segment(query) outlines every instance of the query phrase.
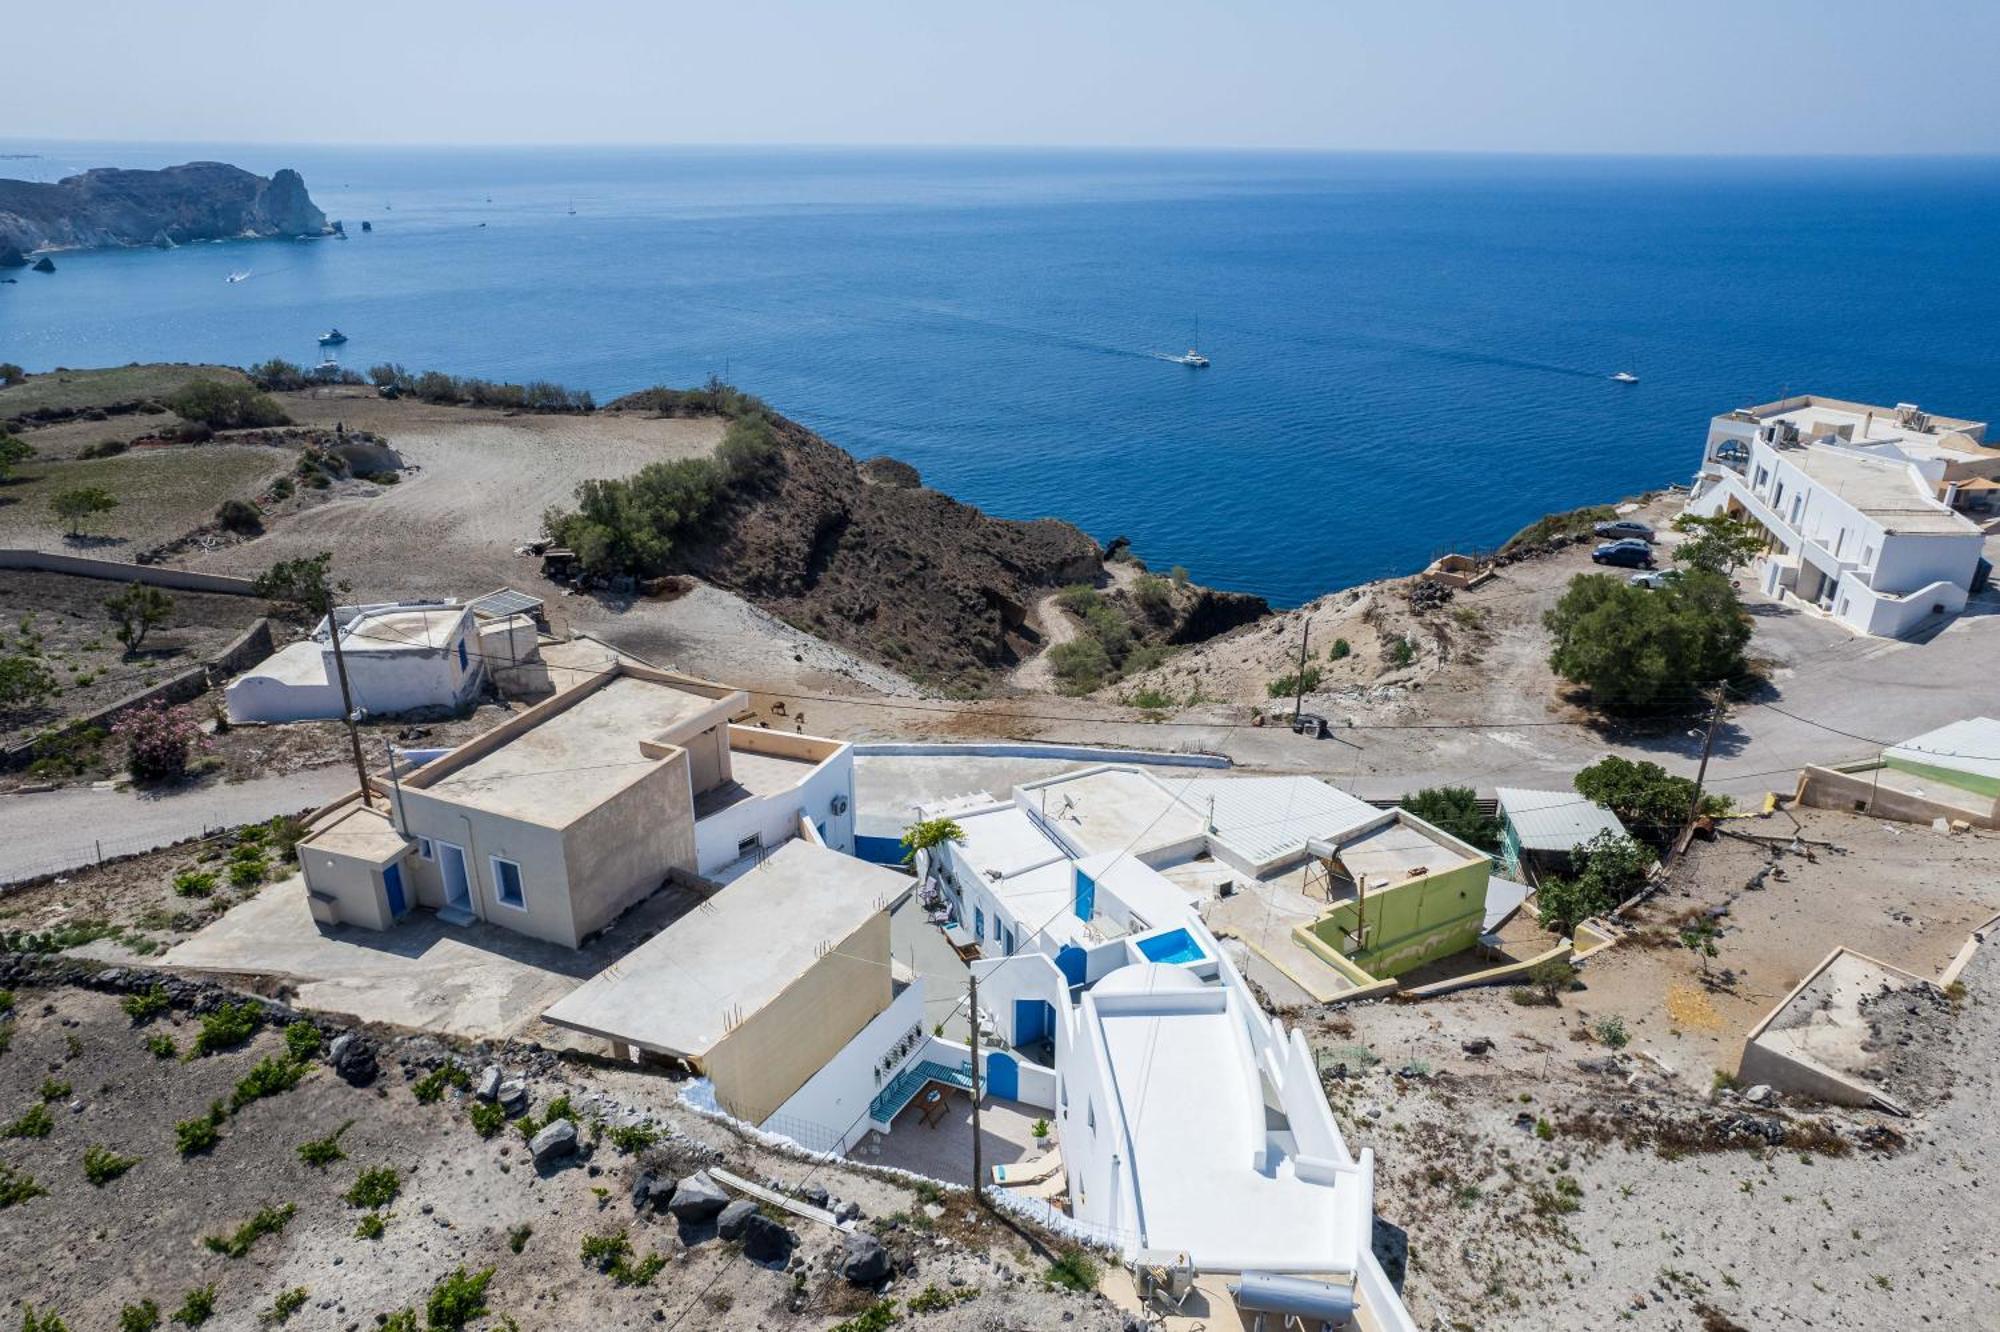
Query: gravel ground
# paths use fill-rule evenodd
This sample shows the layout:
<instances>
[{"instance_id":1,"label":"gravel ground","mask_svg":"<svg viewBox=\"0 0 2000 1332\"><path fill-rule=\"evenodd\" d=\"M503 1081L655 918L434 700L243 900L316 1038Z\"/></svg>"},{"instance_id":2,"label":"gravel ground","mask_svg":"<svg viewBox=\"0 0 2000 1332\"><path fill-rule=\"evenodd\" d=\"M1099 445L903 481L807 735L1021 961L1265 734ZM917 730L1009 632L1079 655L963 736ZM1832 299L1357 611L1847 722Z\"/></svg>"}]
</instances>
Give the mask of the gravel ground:
<instances>
[{"instance_id":1,"label":"gravel ground","mask_svg":"<svg viewBox=\"0 0 2000 1332\"><path fill-rule=\"evenodd\" d=\"M198 1026L184 1011L135 1029L111 995L16 982L12 1050L0 1060L0 1109L10 1118L42 1101L44 1078L70 1084L49 1101L53 1124L46 1137L6 1140L0 1160L47 1192L0 1210L0 1308L13 1320L22 1304L57 1313L74 1329L114 1327L124 1306L149 1298L170 1315L192 1289L214 1285L215 1329L252 1329L285 1290L307 1292L291 1326L359 1332L401 1308L422 1310L436 1282L460 1268L492 1271L478 1328L829 1327L881 1298L902 1304L929 1286L964 1297L910 1324L953 1332L989 1327L1115 1329L1121 1320L1102 1299L1051 1290L1037 1279L1047 1264L1000 1224L969 1215L959 1194L928 1204L894 1181L842 1165L812 1166L750 1143L674 1102L675 1083L635 1072L593 1071L519 1049L503 1055L509 1076L525 1079L534 1116L567 1093L589 1144L593 1124L651 1123L664 1140L634 1157L602 1136L580 1156L537 1169L512 1126L485 1140L470 1127L468 1096L451 1090L432 1105L416 1100L411 1082L446 1053L428 1040L387 1048L374 1086L353 1088L317 1059L297 1087L228 1114L213 1149L184 1158L175 1150L175 1122L195 1117L285 1044L271 1028L242 1048L200 1059L155 1058L142 1042L163 1033L187 1051ZM671 1177L717 1162L752 1180L819 1186L862 1209L862 1229L880 1234L897 1267L882 1290L858 1291L828 1269L840 1241L829 1228L786 1215L797 1242L793 1267L751 1261L707 1224L678 1227L669 1216L636 1212L628 1195L643 1162ZM655 1253L664 1261L645 1284L622 1285L579 1258L584 1236L626 1232L635 1263ZM366 1211L343 1200L362 1170L388 1167L398 1176L379 1240L356 1236ZM230 1235L262 1209L294 1207L288 1222L237 1258L211 1251L204 1238ZM83 1178L82 1155L93 1145L139 1160L125 1174L97 1188ZM344 1158L318 1170L299 1159L299 1144L335 1135ZM489 1055L466 1055L475 1075Z\"/></svg>"}]
</instances>

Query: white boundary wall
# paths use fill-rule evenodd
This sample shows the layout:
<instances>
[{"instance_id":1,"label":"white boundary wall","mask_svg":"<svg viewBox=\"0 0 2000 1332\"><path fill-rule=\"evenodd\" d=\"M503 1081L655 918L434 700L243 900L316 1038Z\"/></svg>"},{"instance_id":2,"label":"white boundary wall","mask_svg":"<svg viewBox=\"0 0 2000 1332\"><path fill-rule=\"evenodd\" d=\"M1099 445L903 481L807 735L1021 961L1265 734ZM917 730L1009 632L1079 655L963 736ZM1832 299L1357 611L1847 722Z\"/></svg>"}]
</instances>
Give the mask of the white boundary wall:
<instances>
[{"instance_id":1,"label":"white boundary wall","mask_svg":"<svg viewBox=\"0 0 2000 1332\"><path fill-rule=\"evenodd\" d=\"M868 1112L871 1102L895 1071L878 1080L876 1072L883 1054L912 1030L923 1031L924 987L920 978L908 986L766 1120L758 1127L789 1138L810 1150L848 1152L871 1128ZM925 1044L919 1041L910 1058L920 1057Z\"/></svg>"}]
</instances>

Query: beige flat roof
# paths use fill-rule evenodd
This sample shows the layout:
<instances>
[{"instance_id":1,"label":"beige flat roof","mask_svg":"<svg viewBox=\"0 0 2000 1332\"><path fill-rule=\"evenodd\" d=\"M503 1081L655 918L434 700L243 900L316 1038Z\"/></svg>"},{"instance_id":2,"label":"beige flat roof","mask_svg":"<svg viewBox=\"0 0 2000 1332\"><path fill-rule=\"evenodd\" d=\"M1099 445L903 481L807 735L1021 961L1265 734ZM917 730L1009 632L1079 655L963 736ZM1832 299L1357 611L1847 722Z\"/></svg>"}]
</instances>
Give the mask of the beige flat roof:
<instances>
[{"instance_id":1,"label":"beige flat roof","mask_svg":"<svg viewBox=\"0 0 2000 1332\"><path fill-rule=\"evenodd\" d=\"M796 838L654 937L608 967L544 1012L548 1022L675 1057L700 1058L736 1026L769 1004L812 967L828 947L842 943L914 887L908 877Z\"/></svg>"},{"instance_id":2,"label":"beige flat roof","mask_svg":"<svg viewBox=\"0 0 2000 1332\"><path fill-rule=\"evenodd\" d=\"M1365 833L1339 846L1339 859L1349 872L1370 888L1389 886L1408 880L1419 869L1435 875L1473 862L1471 858L1430 838L1418 829L1397 821Z\"/></svg>"},{"instance_id":3,"label":"beige flat roof","mask_svg":"<svg viewBox=\"0 0 2000 1332\"><path fill-rule=\"evenodd\" d=\"M488 753L424 788L446 799L547 826L563 827L592 810L666 761L642 755L639 744L713 713L713 723L725 722L731 702L687 692L671 684L621 675Z\"/></svg>"},{"instance_id":4,"label":"beige flat roof","mask_svg":"<svg viewBox=\"0 0 2000 1332\"><path fill-rule=\"evenodd\" d=\"M1027 794L1028 802L1088 855L1122 849L1136 855L1199 837L1205 831L1204 821L1158 782L1133 770L1114 767L1063 775L1017 788Z\"/></svg>"},{"instance_id":5,"label":"beige flat roof","mask_svg":"<svg viewBox=\"0 0 2000 1332\"><path fill-rule=\"evenodd\" d=\"M411 844L394 827L386 813L370 807L357 806L308 838L303 845L311 849L378 864L387 864L406 854Z\"/></svg>"}]
</instances>

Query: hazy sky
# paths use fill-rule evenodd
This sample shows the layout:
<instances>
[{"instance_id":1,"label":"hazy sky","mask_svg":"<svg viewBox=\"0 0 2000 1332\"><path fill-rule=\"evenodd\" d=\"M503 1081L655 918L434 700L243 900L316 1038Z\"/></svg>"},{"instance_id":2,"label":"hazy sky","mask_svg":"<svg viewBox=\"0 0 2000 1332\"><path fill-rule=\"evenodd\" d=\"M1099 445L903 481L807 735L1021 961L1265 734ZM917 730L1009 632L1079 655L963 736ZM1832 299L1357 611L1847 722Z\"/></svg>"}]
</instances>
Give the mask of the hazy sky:
<instances>
[{"instance_id":1,"label":"hazy sky","mask_svg":"<svg viewBox=\"0 0 2000 1332\"><path fill-rule=\"evenodd\" d=\"M1986 153L2000 151L2000 121L1989 84L2000 55L2000 0L1059 0L824 0L714 0L701 4L623 0L342 0L332 5L205 0L69 0L8 6L0 136L165 141L531 142L1128 145L1621 152Z\"/></svg>"}]
</instances>

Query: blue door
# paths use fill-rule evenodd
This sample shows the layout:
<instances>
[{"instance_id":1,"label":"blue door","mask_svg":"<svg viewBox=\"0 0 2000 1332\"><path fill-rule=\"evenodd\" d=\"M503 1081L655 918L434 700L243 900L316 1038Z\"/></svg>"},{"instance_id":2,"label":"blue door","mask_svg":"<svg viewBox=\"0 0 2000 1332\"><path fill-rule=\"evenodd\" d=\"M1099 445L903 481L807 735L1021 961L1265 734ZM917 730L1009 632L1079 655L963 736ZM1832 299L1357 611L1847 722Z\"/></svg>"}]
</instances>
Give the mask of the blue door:
<instances>
[{"instance_id":1,"label":"blue door","mask_svg":"<svg viewBox=\"0 0 2000 1332\"><path fill-rule=\"evenodd\" d=\"M1018 1099L1019 1087L1018 1067L1014 1058L1006 1053L996 1051L987 1056L985 1093L994 1097L1011 1100Z\"/></svg>"},{"instance_id":2,"label":"blue door","mask_svg":"<svg viewBox=\"0 0 2000 1332\"><path fill-rule=\"evenodd\" d=\"M1057 952L1055 961L1070 986L1081 986L1086 978L1087 955L1083 949L1073 944L1066 945Z\"/></svg>"},{"instance_id":3,"label":"blue door","mask_svg":"<svg viewBox=\"0 0 2000 1332\"><path fill-rule=\"evenodd\" d=\"M1016 999L1014 1003L1014 1035L1013 1044L1018 1047L1053 1038L1053 1008L1047 1002L1039 1000Z\"/></svg>"},{"instance_id":4,"label":"blue door","mask_svg":"<svg viewBox=\"0 0 2000 1332\"><path fill-rule=\"evenodd\" d=\"M974 931L975 939L983 942L985 937L984 932L984 918L983 909L975 907L975 927Z\"/></svg>"},{"instance_id":5,"label":"blue door","mask_svg":"<svg viewBox=\"0 0 2000 1332\"><path fill-rule=\"evenodd\" d=\"M1095 882L1078 867L1074 872L1074 913L1080 920L1089 921L1094 914Z\"/></svg>"},{"instance_id":6,"label":"blue door","mask_svg":"<svg viewBox=\"0 0 2000 1332\"><path fill-rule=\"evenodd\" d=\"M401 877L399 864L391 864L383 871L383 880L390 914L394 918L399 918L406 912L406 902Z\"/></svg>"}]
</instances>

